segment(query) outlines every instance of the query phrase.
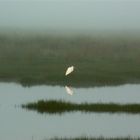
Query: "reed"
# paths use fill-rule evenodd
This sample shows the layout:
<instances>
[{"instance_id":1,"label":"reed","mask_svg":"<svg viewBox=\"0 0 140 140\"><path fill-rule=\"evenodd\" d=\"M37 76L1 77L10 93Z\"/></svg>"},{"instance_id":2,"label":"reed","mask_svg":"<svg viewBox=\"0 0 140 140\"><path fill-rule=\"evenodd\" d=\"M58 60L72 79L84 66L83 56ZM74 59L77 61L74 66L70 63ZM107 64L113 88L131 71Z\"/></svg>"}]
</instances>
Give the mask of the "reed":
<instances>
[{"instance_id":1,"label":"reed","mask_svg":"<svg viewBox=\"0 0 140 140\"><path fill-rule=\"evenodd\" d=\"M60 100L59 101L53 100L44 101L46 100L40 100L40 101L33 103L29 103L21 106L24 108L31 110L35 110L39 112L40 113L44 113L57 114L55 113L61 114L66 112L77 111L88 112L109 113L127 113L136 114L140 114L140 104L123 104L105 103L82 103L80 104L68 102Z\"/></svg>"}]
</instances>

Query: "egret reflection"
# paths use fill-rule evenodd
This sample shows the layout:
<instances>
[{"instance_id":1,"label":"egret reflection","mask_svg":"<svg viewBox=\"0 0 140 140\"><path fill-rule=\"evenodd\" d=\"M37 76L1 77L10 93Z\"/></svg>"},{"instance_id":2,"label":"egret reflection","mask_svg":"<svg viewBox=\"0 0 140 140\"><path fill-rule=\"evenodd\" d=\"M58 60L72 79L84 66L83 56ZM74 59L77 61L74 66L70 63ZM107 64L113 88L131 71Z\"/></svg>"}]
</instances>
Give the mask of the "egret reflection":
<instances>
[{"instance_id":1,"label":"egret reflection","mask_svg":"<svg viewBox=\"0 0 140 140\"><path fill-rule=\"evenodd\" d=\"M71 87L67 86L65 86L65 87L67 94L72 95L73 95L74 92L73 91Z\"/></svg>"}]
</instances>

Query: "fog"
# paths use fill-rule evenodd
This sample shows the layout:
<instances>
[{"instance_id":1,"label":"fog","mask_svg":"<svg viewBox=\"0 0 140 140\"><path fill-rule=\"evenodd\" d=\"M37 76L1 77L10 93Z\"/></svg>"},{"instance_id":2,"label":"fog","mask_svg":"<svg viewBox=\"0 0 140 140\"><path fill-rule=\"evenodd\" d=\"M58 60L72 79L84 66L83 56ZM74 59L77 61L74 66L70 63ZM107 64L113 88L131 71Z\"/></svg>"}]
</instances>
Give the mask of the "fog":
<instances>
[{"instance_id":1,"label":"fog","mask_svg":"<svg viewBox=\"0 0 140 140\"><path fill-rule=\"evenodd\" d=\"M44 0L40 1L30 0L29 1L25 0L0 0L0 29L35 29L44 30L48 29L57 30L93 30L140 30L140 15L139 17L140 9L140 0Z\"/></svg>"}]
</instances>

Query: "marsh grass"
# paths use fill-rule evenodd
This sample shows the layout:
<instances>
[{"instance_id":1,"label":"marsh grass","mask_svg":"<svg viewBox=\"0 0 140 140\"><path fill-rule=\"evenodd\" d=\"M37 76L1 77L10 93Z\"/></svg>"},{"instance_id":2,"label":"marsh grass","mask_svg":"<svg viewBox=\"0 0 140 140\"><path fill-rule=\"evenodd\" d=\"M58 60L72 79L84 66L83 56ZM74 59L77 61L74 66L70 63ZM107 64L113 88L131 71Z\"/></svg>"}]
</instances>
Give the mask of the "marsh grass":
<instances>
[{"instance_id":1,"label":"marsh grass","mask_svg":"<svg viewBox=\"0 0 140 140\"><path fill-rule=\"evenodd\" d=\"M140 140L140 138L136 138L126 137L122 137L112 138L98 137L97 138L95 137L96 138L88 137L79 137L75 138L53 138L48 140Z\"/></svg>"},{"instance_id":2,"label":"marsh grass","mask_svg":"<svg viewBox=\"0 0 140 140\"><path fill-rule=\"evenodd\" d=\"M75 111L90 112L96 112L103 113L101 112L112 113L124 113L139 114L140 112L140 104L123 104L125 105L110 103L83 103L79 104L75 103L67 102L61 100L59 101L53 100L43 101L45 100L40 100L40 101L33 103L29 103L21 106L24 108L31 110L35 110L39 112L40 113L48 113L53 114L57 113L61 114L67 112Z\"/></svg>"},{"instance_id":3,"label":"marsh grass","mask_svg":"<svg viewBox=\"0 0 140 140\"><path fill-rule=\"evenodd\" d=\"M76 36L42 35L23 36L21 35L17 36L13 34L12 35L0 34L0 80L10 81L15 81L20 83L24 85L43 84L52 84L63 85L71 83L73 87L74 86L83 86L106 85L115 85L127 83L140 83L140 39L135 37L127 37L127 35L118 37L116 36L103 37L99 36L86 36L82 35ZM75 65L75 72L67 77L64 76L66 68L71 65Z\"/></svg>"}]
</instances>

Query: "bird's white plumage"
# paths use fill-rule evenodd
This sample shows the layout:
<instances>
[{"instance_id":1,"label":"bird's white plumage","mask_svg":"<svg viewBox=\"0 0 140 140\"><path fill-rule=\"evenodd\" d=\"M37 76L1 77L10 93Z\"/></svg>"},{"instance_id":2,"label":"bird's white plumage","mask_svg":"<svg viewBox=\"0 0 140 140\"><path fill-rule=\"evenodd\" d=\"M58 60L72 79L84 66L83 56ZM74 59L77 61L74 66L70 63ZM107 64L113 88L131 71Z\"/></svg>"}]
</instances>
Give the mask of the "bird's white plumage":
<instances>
[{"instance_id":1,"label":"bird's white plumage","mask_svg":"<svg viewBox=\"0 0 140 140\"><path fill-rule=\"evenodd\" d=\"M65 74L66 76L72 72L74 71L74 66L70 66L72 67L68 67Z\"/></svg>"}]
</instances>

